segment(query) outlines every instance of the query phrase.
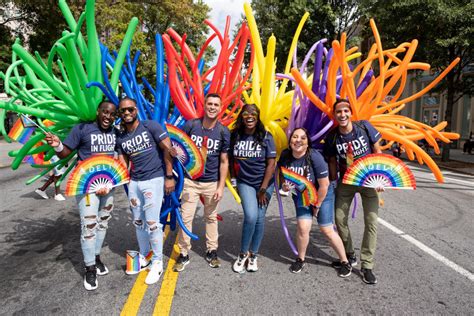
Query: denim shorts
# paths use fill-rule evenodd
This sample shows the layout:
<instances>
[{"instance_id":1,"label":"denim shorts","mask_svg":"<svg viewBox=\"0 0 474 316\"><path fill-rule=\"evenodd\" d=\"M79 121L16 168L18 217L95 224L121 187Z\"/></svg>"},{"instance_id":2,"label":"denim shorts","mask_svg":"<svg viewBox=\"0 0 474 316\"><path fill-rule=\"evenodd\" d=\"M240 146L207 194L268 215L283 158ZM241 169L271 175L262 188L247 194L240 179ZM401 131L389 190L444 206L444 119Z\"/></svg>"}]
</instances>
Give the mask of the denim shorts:
<instances>
[{"instance_id":1,"label":"denim shorts","mask_svg":"<svg viewBox=\"0 0 474 316\"><path fill-rule=\"evenodd\" d=\"M334 221L334 214L335 192L335 188L336 182L331 182L328 188L327 194L321 206L317 216L317 221L319 226L328 226L333 225ZM296 206L297 205L295 195L293 199L295 201L296 213L297 219L312 219L313 215L313 212L311 207Z\"/></svg>"}]
</instances>

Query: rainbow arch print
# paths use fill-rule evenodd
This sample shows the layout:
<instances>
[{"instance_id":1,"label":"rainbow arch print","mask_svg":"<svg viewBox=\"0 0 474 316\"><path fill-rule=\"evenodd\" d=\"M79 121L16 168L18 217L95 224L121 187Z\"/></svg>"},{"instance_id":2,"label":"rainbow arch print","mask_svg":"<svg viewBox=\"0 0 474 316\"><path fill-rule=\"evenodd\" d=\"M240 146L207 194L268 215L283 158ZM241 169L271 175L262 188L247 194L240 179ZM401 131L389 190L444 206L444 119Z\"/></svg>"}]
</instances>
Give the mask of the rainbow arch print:
<instances>
[{"instance_id":1,"label":"rainbow arch print","mask_svg":"<svg viewBox=\"0 0 474 316\"><path fill-rule=\"evenodd\" d=\"M289 182L293 186L300 192L302 197L302 202L301 200L303 206L316 205L317 201L317 191L313 183L305 177L298 174L285 167L281 167L281 172L285 180Z\"/></svg>"},{"instance_id":2,"label":"rainbow arch print","mask_svg":"<svg viewBox=\"0 0 474 316\"><path fill-rule=\"evenodd\" d=\"M177 159L179 160L190 177L193 179L199 178L204 172L205 163L200 151L190 137L183 131L177 127L166 123L166 126L172 145L178 153Z\"/></svg>"},{"instance_id":3,"label":"rainbow arch print","mask_svg":"<svg viewBox=\"0 0 474 316\"><path fill-rule=\"evenodd\" d=\"M130 177L127 168L122 162L107 155L95 155L79 163L71 174L66 186L65 194L68 196L80 195L81 194L93 193L103 188L111 188L130 182Z\"/></svg>"},{"instance_id":4,"label":"rainbow arch print","mask_svg":"<svg viewBox=\"0 0 474 316\"><path fill-rule=\"evenodd\" d=\"M374 188L395 189L408 189L412 190L416 189L416 182L413 174L406 164L399 159L390 155L384 154L370 154L368 155L356 160L347 170L342 181L345 184Z\"/></svg>"}]
</instances>

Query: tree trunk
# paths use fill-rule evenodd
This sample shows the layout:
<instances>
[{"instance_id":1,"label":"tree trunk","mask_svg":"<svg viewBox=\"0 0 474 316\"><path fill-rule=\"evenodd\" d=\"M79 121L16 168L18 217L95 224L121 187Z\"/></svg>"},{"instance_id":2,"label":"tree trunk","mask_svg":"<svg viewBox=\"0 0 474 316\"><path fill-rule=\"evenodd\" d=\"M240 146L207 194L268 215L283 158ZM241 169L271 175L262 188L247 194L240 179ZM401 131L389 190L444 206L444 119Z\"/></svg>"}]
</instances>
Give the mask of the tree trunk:
<instances>
[{"instance_id":1,"label":"tree trunk","mask_svg":"<svg viewBox=\"0 0 474 316\"><path fill-rule=\"evenodd\" d=\"M451 131L452 119L453 108L456 89L454 79L455 81L455 71L462 71L457 69L459 66L453 71L449 72L446 78L447 82L447 101L445 115L444 120L448 123L445 129L446 133ZM450 143L443 143L441 161L445 162L449 161L450 149ZM455 57L454 47L449 47L449 60L453 60Z\"/></svg>"}]
</instances>

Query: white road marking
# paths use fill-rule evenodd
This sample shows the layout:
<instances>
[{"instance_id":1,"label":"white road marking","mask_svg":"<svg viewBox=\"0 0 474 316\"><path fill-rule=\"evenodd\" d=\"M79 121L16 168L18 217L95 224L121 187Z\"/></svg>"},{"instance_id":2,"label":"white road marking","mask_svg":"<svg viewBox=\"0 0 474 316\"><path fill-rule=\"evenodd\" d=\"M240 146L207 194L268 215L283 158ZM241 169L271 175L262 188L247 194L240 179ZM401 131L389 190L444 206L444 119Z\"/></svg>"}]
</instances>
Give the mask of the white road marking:
<instances>
[{"instance_id":1,"label":"white road marking","mask_svg":"<svg viewBox=\"0 0 474 316\"><path fill-rule=\"evenodd\" d=\"M468 181L454 178L444 176L445 182L445 183L449 183L448 181L458 182L459 183L474 187L474 178L472 178L472 181ZM421 178L427 180L433 180L434 183L437 183L434 177L423 177L418 174L416 174L415 179L417 178ZM430 172L426 170L421 168L411 167L414 171L419 171L417 172L429 174ZM444 171L443 174L444 175L445 175ZM454 175L456 174L451 174Z\"/></svg>"},{"instance_id":2,"label":"white road marking","mask_svg":"<svg viewBox=\"0 0 474 316\"><path fill-rule=\"evenodd\" d=\"M378 222L393 232L401 237L430 255L447 266L464 276L468 278L469 280L474 281L474 274L470 272L462 267L451 261L437 252L430 248L411 236L405 233L391 224L380 218L378 218Z\"/></svg>"}]
</instances>

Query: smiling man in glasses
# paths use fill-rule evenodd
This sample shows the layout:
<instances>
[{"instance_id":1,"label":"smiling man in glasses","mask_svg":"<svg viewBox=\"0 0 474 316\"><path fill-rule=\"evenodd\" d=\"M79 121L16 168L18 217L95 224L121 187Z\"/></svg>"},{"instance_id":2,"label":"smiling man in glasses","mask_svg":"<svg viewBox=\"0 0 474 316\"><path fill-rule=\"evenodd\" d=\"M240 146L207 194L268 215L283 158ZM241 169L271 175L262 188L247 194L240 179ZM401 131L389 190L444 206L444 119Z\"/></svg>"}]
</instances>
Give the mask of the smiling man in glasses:
<instances>
[{"instance_id":1,"label":"smiling man in glasses","mask_svg":"<svg viewBox=\"0 0 474 316\"><path fill-rule=\"evenodd\" d=\"M91 194L76 195L76 200L79 209L81 221L81 246L83 254L86 272L84 278L84 285L87 290L94 290L98 287L97 275L104 275L108 273L107 267L101 262L100 253L110 218L113 207L113 190L103 189ZM108 101L104 101L99 104L97 111L97 118L95 122L81 123L75 126L63 142L61 142L58 136L48 133L45 138L48 144L52 146L59 158L64 158L71 154L74 150L77 150L78 160L84 160L96 154L105 154L113 156L115 151L116 139L116 130L112 125L115 118L115 105Z\"/></svg>"},{"instance_id":2,"label":"smiling man in glasses","mask_svg":"<svg viewBox=\"0 0 474 316\"><path fill-rule=\"evenodd\" d=\"M160 221L160 212L164 193L168 194L174 191L175 184L172 167L172 158L170 154L171 144L168 134L159 123L151 120L138 121L137 114L136 101L125 96L119 103L118 111L122 121L123 130L117 137L117 149L120 159L127 165L131 161L131 178L128 195L133 217L133 223L136 228L136 234L139 246L141 269L145 269L149 264L145 258L151 248L153 255L149 272L145 280L145 284L155 284L159 279L163 270L162 254L163 248L163 227ZM165 165L163 169L163 160Z\"/></svg>"}]
</instances>

